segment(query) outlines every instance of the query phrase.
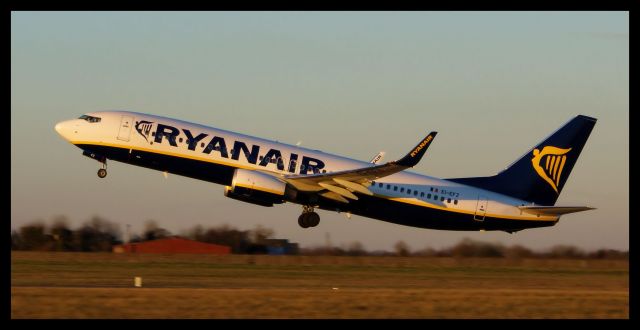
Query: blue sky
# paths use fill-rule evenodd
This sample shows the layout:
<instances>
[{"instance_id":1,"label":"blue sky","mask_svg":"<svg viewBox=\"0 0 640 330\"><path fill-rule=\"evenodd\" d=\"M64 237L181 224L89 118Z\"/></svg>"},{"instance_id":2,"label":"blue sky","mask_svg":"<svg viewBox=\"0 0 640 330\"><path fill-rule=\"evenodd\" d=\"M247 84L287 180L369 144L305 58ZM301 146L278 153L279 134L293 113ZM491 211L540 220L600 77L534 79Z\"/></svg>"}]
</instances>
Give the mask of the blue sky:
<instances>
[{"instance_id":1,"label":"blue sky","mask_svg":"<svg viewBox=\"0 0 640 330\"><path fill-rule=\"evenodd\" d=\"M359 241L368 249L389 249L400 239L415 249L452 245L463 237L543 248L558 244L572 244L588 249L604 247L627 249L629 242L629 115L629 16L627 12L12 12L11 21L11 224L14 228L37 219L48 220L59 213L69 216L74 226L97 214L137 231L150 218L177 234L195 224L212 225L227 223L246 230L259 224L275 229L277 235L306 245L323 244L328 232L334 245ZM597 210L564 217L555 227L523 231L516 234L436 231L406 227L355 216L348 221L343 215L321 211L321 226L306 231L295 222L301 206L290 204L268 209L224 198L222 186L171 175L165 180L161 173L111 161L107 180L97 178L98 163L81 155L80 150L65 142L52 130L55 123L90 111L121 109L173 117L252 135L293 143L366 161L383 149L388 160L400 157L431 129L440 132L428 155L413 171L439 177L481 176L495 174L574 115L585 114L599 119L557 204L594 206Z\"/></svg>"}]
</instances>

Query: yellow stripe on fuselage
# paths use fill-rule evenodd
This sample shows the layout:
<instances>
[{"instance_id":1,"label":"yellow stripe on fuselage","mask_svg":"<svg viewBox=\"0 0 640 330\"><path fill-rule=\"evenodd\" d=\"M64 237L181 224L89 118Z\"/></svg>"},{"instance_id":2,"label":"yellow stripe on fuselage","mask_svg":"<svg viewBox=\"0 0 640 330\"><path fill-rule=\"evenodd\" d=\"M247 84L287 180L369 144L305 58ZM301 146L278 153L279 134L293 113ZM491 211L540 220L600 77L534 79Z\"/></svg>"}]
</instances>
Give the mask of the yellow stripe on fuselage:
<instances>
[{"instance_id":1,"label":"yellow stripe on fuselage","mask_svg":"<svg viewBox=\"0 0 640 330\"><path fill-rule=\"evenodd\" d=\"M382 195L375 194L376 197L382 198L398 202L431 208L451 212L473 215L475 215L474 211L463 210L457 209L448 208L432 204L413 198L393 197L389 197ZM517 216L511 216L496 214L485 213L485 217L499 218L503 219L520 220L543 221L554 221L558 220L554 217L544 216L537 217Z\"/></svg>"},{"instance_id":2,"label":"yellow stripe on fuselage","mask_svg":"<svg viewBox=\"0 0 640 330\"><path fill-rule=\"evenodd\" d=\"M122 149L129 149L159 154L176 157L189 159L239 168L251 170L256 170L256 168L247 166L237 163L228 162L190 155L146 148L135 146L130 146L126 145L100 142L78 141L72 141L71 143L75 145L81 144L84 145L94 145L121 148ZM474 215L475 211L471 211L448 208L428 203L417 199L397 197L391 197L378 194L374 194L375 197L408 204L451 212ZM557 221L558 218L545 216L536 217L516 216L510 216L486 213L484 217L489 217L516 220L543 221ZM266 192L273 193L273 191L263 190ZM278 192L274 192L278 195L282 195ZM279 172L271 172L276 174ZM249 188L245 186L241 187Z\"/></svg>"}]
</instances>

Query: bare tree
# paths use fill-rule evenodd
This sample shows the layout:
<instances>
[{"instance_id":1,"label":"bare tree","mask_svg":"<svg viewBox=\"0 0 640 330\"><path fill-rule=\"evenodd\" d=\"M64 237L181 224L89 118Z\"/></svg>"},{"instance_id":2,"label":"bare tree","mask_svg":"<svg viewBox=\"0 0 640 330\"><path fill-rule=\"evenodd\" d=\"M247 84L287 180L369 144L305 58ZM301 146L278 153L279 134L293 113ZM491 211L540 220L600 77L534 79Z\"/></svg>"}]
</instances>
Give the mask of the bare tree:
<instances>
[{"instance_id":1,"label":"bare tree","mask_svg":"<svg viewBox=\"0 0 640 330\"><path fill-rule=\"evenodd\" d=\"M274 231L272 229L261 226L263 225L258 225L254 228L256 229L251 230L249 234L251 242L255 244L261 244L265 241L263 240L270 238L274 235Z\"/></svg>"},{"instance_id":2,"label":"bare tree","mask_svg":"<svg viewBox=\"0 0 640 330\"><path fill-rule=\"evenodd\" d=\"M472 240L468 238L465 238L459 243L450 249L452 256L457 257L504 257L504 248L501 244L497 243L491 243L476 241Z\"/></svg>"},{"instance_id":3,"label":"bare tree","mask_svg":"<svg viewBox=\"0 0 640 330\"><path fill-rule=\"evenodd\" d=\"M53 224L51 227L50 232L54 242L54 249L57 251L73 251L73 231L69 228L68 224L68 220L66 216L58 216L53 220Z\"/></svg>"},{"instance_id":4,"label":"bare tree","mask_svg":"<svg viewBox=\"0 0 640 330\"><path fill-rule=\"evenodd\" d=\"M27 250L38 250L45 249L45 245L51 240L46 234L45 226L42 222L38 222L32 224L23 226L19 229L19 233L21 245L20 249Z\"/></svg>"},{"instance_id":5,"label":"bare tree","mask_svg":"<svg viewBox=\"0 0 640 330\"><path fill-rule=\"evenodd\" d=\"M73 237L73 249L76 251L83 251L87 252L92 251L111 251L112 245L121 243L119 237L121 236L119 227L115 224L98 216L94 216L79 229L74 232Z\"/></svg>"},{"instance_id":6,"label":"bare tree","mask_svg":"<svg viewBox=\"0 0 640 330\"><path fill-rule=\"evenodd\" d=\"M410 248L408 245L408 244L401 240L402 241L398 241L394 246L395 251L396 255L404 257L409 256L411 252L410 253Z\"/></svg>"},{"instance_id":7,"label":"bare tree","mask_svg":"<svg viewBox=\"0 0 640 330\"><path fill-rule=\"evenodd\" d=\"M554 245L547 254L547 257L556 258L563 259L561 258L574 259L579 259L585 257L585 252L578 248L574 246L562 245Z\"/></svg>"},{"instance_id":8,"label":"bare tree","mask_svg":"<svg viewBox=\"0 0 640 330\"><path fill-rule=\"evenodd\" d=\"M145 223L145 229L143 234L144 240L152 240L166 238L171 236L171 233L167 230L158 226L157 222L154 220L147 220Z\"/></svg>"},{"instance_id":9,"label":"bare tree","mask_svg":"<svg viewBox=\"0 0 640 330\"><path fill-rule=\"evenodd\" d=\"M347 255L354 256L362 256L367 254L367 253L363 245L363 244L358 241L357 241L350 243L348 248L346 252Z\"/></svg>"}]
</instances>

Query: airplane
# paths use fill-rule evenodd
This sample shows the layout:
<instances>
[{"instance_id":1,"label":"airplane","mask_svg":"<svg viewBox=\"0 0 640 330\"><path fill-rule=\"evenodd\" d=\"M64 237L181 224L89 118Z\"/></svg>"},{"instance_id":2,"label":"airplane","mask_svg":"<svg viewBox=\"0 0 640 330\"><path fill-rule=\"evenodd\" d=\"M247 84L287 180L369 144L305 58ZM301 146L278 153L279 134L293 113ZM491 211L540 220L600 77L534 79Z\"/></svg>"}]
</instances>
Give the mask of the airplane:
<instances>
[{"instance_id":1,"label":"airplane","mask_svg":"<svg viewBox=\"0 0 640 330\"><path fill-rule=\"evenodd\" d=\"M55 129L64 139L81 149L84 155L102 163L97 175L104 179L107 174L107 159L174 174L223 185L225 197L267 207L288 202L302 205L302 212L297 221L301 228L317 227L320 221L317 209L353 214L406 226L444 230L473 231L502 231L513 233L525 229L554 226L562 215L594 209L586 206L555 206L556 202L595 124L597 119L582 115L574 117L502 171L493 176L441 179L407 171L421 160L436 136L435 131L428 134L401 159L378 164L384 153L380 153L368 162L180 120L129 111L103 111L83 114L79 118L56 123Z\"/></svg>"}]
</instances>

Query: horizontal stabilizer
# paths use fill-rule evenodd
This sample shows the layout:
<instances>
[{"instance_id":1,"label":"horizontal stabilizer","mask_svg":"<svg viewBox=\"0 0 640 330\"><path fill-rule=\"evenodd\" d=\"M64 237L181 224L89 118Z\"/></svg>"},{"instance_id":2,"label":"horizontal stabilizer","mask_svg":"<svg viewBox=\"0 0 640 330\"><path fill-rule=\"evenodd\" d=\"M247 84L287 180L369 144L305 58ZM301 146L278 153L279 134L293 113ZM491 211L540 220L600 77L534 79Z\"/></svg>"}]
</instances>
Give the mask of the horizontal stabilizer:
<instances>
[{"instance_id":1,"label":"horizontal stabilizer","mask_svg":"<svg viewBox=\"0 0 640 330\"><path fill-rule=\"evenodd\" d=\"M570 213L585 211L595 209L590 207L582 206L519 206L518 208L522 211L526 213L537 215L552 216L558 216Z\"/></svg>"}]
</instances>

